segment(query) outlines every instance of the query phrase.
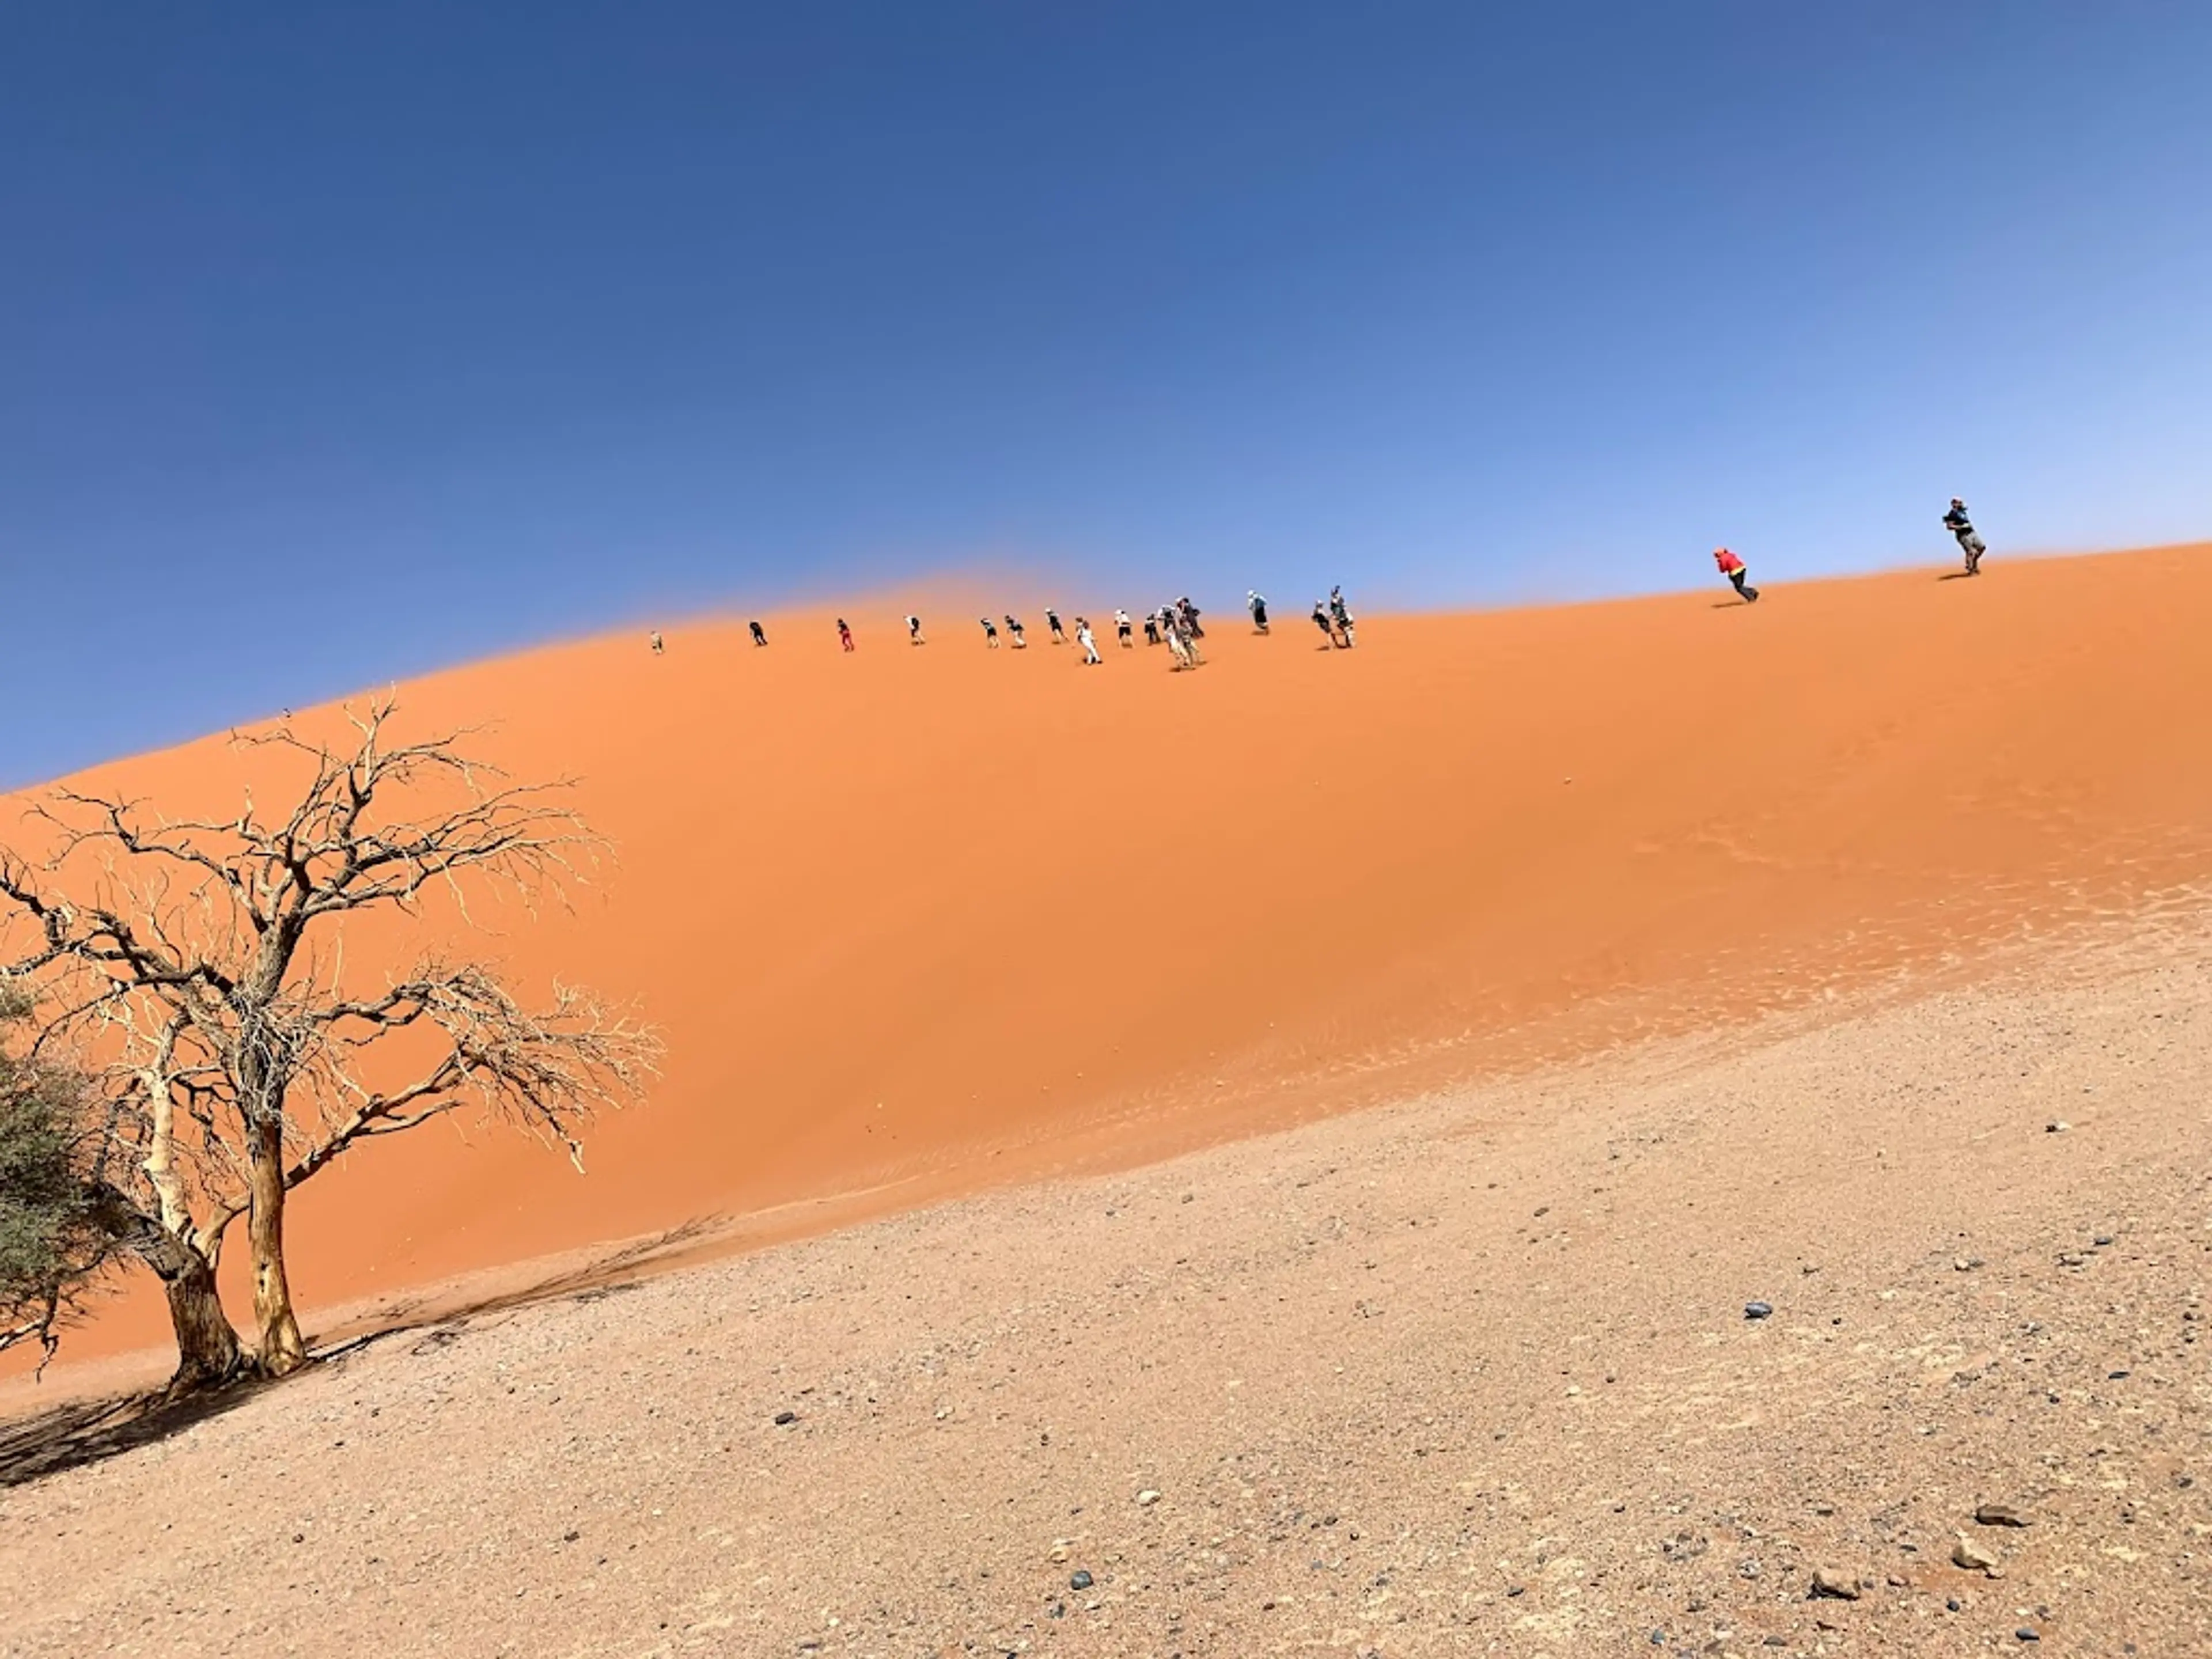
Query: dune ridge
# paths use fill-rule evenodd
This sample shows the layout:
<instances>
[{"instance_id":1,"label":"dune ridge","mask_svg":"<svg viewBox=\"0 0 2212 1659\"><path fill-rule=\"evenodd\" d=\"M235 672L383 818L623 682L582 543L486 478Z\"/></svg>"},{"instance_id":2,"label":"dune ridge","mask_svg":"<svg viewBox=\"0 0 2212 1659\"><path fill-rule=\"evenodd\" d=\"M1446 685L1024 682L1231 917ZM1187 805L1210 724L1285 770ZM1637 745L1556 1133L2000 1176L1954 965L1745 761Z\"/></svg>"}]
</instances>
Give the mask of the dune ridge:
<instances>
[{"instance_id":1,"label":"dune ridge","mask_svg":"<svg viewBox=\"0 0 2212 1659\"><path fill-rule=\"evenodd\" d=\"M303 1191L293 1212L295 1282L312 1307L679 1224L872 1191L883 1209L1020 1176L1139 1159L1534 1057L1734 1020L2129 908L2212 878L2212 780L2196 722L2212 703L2212 547L2192 547L1991 566L1972 583L1920 571L1770 588L1754 609L1718 590L1547 610L1363 617L1358 651L1329 652L1295 610L1259 639L1236 617L1209 617L1207 667L1186 677L1141 645L1087 672L1032 619L1029 650L985 652L975 623L927 615L929 645L908 647L890 603L854 616L860 649L839 652L826 608L771 617L765 651L733 619L668 627L660 658L634 632L468 666L398 689L409 729L486 725L479 747L520 777L576 776L577 802L620 860L575 906L475 942L532 981L560 975L636 1001L669 1040L668 1070L647 1106L599 1125L586 1177L520 1136L438 1129L379 1146ZM181 810L234 802L249 763L217 737L88 774ZM84 1356L159 1340L159 1299L134 1285L72 1344Z\"/></svg>"}]
</instances>

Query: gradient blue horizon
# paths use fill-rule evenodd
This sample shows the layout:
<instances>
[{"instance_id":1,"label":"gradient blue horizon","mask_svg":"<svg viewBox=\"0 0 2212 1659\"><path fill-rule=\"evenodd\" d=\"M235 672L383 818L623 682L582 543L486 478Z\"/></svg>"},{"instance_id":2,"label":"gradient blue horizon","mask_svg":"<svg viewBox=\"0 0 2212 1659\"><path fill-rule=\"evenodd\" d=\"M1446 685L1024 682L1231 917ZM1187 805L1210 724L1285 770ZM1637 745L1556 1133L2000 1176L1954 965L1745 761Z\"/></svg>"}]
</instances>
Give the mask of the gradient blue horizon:
<instances>
[{"instance_id":1,"label":"gradient blue horizon","mask_svg":"<svg viewBox=\"0 0 2212 1659\"><path fill-rule=\"evenodd\" d=\"M2211 6L2178 4L1016 5L671 4L10 8L0 70L0 544L10 628L0 665L0 787L541 639L892 581L976 563L1043 567L1145 604L1168 586L1230 605L1251 584L1293 605L1340 580L1364 606L1524 602L1693 586L1726 541L1768 582L1948 556L1936 518L1964 493L1996 554L2163 543L2212 535Z\"/></svg>"}]
</instances>

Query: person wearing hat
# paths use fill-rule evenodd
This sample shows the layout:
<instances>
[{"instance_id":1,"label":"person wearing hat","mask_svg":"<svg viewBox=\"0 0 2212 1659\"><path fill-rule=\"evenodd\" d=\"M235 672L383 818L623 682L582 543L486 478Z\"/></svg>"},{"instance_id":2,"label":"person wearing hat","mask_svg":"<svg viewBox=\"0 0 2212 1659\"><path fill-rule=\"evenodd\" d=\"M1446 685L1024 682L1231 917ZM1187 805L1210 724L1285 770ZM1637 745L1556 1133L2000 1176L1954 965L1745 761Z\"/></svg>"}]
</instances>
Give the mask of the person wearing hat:
<instances>
[{"instance_id":1,"label":"person wearing hat","mask_svg":"<svg viewBox=\"0 0 2212 1659\"><path fill-rule=\"evenodd\" d=\"M1759 591L1747 583L1747 568L1743 561L1726 547L1715 550L1714 556L1717 567L1746 602L1757 602Z\"/></svg>"},{"instance_id":2,"label":"person wearing hat","mask_svg":"<svg viewBox=\"0 0 2212 1659\"><path fill-rule=\"evenodd\" d=\"M1248 590L1248 608L1251 614L1256 633L1266 635L1269 631L1266 599L1255 591Z\"/></svg>"},{"instance_id":3,"label":"person wearing hat","mask_svg":"<svg viewBox=\"0 0 2212 1659\"><path fill-rule=\"evenodd\" d=\"M1971 576L1978 574L1980 560L1987 550L1985 544L1972 526L1962 499L1954 497L1942 520L1943 526L1954 534L1965 556L1965 574Z\"/></svg>"}]
</instances>

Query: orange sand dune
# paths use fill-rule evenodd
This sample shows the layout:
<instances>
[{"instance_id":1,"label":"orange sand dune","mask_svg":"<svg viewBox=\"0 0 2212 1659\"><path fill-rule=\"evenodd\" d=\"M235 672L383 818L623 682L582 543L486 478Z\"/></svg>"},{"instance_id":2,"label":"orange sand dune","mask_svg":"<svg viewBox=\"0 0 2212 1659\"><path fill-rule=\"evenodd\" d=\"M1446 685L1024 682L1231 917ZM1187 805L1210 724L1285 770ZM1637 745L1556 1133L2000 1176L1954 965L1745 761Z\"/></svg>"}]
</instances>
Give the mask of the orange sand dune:
<instances>
[{"instance_id":1,"label":"orange sand dune","mask_svg":"<svg viewBox=\"0 0 2212 1659\"><path fill-rule=\"evenodd\" d=\"M293 1212L296 1285L317 1304L684 1221L871 1189L878 1206L1090 1158L1131 1158L1531 1052L1745 1014L1889 969L2059 925L2212 877L2212 547L1993 566L1976 582L1919 573L1773 588L1755 609L1714 592L1536 611L1368 618L1357 652L1330 652L1295 611L1262 640L1225 614L1208 631L1209 666L1183 676L1142 646L1085 672L1073 647L986 653L975 623L939 617L918 650L880 604L846 656L821 616L776 617L767 651L725 622L672 629L659 659L636 635L564 646L433 677L401 692L410 730L496 721L480 745L520 775L578 775L584 812L618 845L619 868L576 908L480 943L532 977L556 973L639 1001L670 1044L666 1073L647 1105L599 1127L586 1176L519 1135L443 1129L375 1146L302 1193ZM216 739L100 772L161 801L234 800L245 761ZM159 1339L156 1299L134 1292L79 1342L80 1352Z\"/></svg>"}]
</instances>

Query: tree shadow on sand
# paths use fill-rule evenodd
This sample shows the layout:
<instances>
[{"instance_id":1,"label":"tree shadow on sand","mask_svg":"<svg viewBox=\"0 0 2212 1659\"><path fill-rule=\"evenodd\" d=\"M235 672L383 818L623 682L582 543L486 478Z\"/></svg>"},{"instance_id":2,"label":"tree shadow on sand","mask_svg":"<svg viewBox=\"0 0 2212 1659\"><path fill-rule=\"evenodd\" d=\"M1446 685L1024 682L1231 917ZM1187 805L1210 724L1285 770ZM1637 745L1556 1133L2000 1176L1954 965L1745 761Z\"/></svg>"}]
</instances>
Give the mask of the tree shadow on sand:
<instances>
[{"instance_id":1,"label":"tree shadow on sand","mask_svg":"<svg viewBox=\"0 0 2212 1659\"><path fill-rule=\"evenodd\" d=\"M283 1384L249 1377L234 1384L179 1396L157 1389L76 1400L0 1424L0 1490L18 1486L152 1444L225 1414ZM447 1304L424 1298L388 1308L373 1328L334 1341L310 1338L310 1364L295 1375L305 1376L396 1337L416 1336L410 1354L430 1354L459 1340L473 1322L488 1316L556 1301L596 1302L635 1289L654 1268L672 1266L722 1229L726 1218L708 1215L633 1243L578 1267L504 1293Z\"/></svg>"}]
</instances>

